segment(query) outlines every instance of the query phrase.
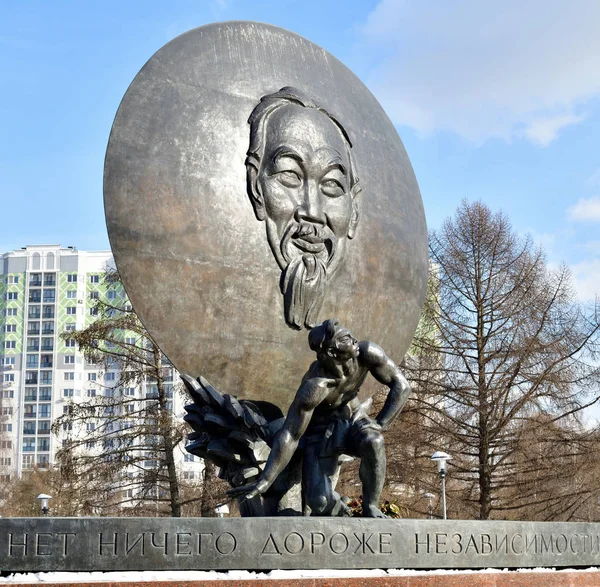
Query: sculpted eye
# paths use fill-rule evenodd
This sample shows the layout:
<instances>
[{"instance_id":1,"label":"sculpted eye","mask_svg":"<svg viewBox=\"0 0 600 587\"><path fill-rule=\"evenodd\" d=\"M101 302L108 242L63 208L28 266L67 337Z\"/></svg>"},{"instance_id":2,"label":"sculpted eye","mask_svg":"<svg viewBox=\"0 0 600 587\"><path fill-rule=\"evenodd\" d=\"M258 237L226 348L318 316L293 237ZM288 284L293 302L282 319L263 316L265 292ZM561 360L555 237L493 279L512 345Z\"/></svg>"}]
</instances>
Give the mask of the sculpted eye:
<instances>
[{"instance_id":1,"label":"sculpted eye","mask_svg":"<svg viewBox=\"0 0 600 587\"><path fill-rule=\"evenodd\" d=\"M322 193L331 198L336 198L344 195L345 191L343 187L337 180L333 179L326 179L321 184L321 189Z\"/></svg>"},{"instance_id":2,"label":"sculpted eye","mask_svg":"<svg viewBox=\"0 0 600 587\"><path fill-rule=\"evenodd\" d=\"M302 181L299 175L295 172L290 170L280 171L275 174L276 179L283 185L290 188L295 188L300 187Z\"/></svg>"}]
</instances>

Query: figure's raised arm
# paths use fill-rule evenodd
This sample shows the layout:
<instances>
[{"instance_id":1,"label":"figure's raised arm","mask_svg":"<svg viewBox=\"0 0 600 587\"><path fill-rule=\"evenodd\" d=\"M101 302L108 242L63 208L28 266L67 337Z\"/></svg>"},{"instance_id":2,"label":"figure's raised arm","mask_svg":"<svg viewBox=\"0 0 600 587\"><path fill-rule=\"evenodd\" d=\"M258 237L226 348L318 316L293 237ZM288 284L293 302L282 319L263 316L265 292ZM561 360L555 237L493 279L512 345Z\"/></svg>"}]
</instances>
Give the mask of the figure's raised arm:
<instances>
[{"instance_id":1,"label":"figure's raised arm","mask_svg":"<svg viewBox=\"0 0 600 587\"><path fill-rule=\"evenodd\" d=\"M385 431L398 415L407 401L411 391L410 385L398 367L377 344L369 342L360 343L361 351L372 375L381 383L389 387L389 392L383 407L375 420Z\"/></svg>"},{"instance_id":2,"label":"figure's raised arm","mask_svg":"<svg viewBox=\"0 0 600 587\"><path fill-rule=\"evenodd\" d=\"M303 381L288 411L284 424L276 436L264 470L256 482L232 489L227 492L231 497L243 497L250 499L267 491L292 458L298 446L299 441L309 425L315 408L324 400L328 393L328 380L320 378L311 378Z\"/></svg>"}]
</instances>

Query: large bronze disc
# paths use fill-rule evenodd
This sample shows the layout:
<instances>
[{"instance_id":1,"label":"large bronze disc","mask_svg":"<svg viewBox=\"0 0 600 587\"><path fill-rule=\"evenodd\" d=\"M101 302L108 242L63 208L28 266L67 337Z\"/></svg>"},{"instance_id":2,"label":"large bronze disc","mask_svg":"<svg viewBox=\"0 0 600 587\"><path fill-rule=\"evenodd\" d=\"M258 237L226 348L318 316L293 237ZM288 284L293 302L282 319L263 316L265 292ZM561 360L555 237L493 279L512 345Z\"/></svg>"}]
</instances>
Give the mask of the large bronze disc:
<instances>
[{"instance_id":1,"label":"large bronze disc","mask_svg":"<svg viewBox=\"0 0 600 587\"><path fill-rule=\"evenodd\" d=\"M227 22L208 25L185 33L159 50L139 72L124 96L113 125L106 156L104 179L105 210L110 240L118 268L133 306L153 338L179 371L203 376L224 393L271 401L286 409L313 357L307 345L307 326L335 316L359 338L376 342L398 363L410 345L421 311L427 276L427 236L422 202L412 167L396 130L374 97L352 72L324 50L296 34L268 25L249 22Z\"/></svg>"}]
</instances>

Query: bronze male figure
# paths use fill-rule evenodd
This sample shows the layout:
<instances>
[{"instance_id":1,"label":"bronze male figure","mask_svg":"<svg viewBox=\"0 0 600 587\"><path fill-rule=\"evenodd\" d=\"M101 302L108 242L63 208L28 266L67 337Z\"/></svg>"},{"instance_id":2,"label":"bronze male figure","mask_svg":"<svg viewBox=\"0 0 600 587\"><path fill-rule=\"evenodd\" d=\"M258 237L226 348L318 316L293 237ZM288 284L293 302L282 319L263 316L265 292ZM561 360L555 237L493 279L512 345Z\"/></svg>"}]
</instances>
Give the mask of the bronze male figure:
<instances>
[{"instance_id":1,"label":"bronze male figure","mask_svg":"<svg viewBox=\"0 0 600 587\"><path fill-rule=\"evenodd\" d=\"M251 499L267 491L290 461L299 447L304 447L302 478L305 512L312 515L333 516L346 514L346 507L332 487L331 478L338 466L341 453L361 458L360 477L363 489L363 512L365 517L385 517L378 507L385 476L386 460L382 434L399 414L410 394L410 386L396 365L378 345L367 341L358 342L349 331L341 326L337 320L329 319L309 332L309 346L317 353L317 360L311 365L302 382L290 407L284 423L274 440L266 466L257 480L228 491L231 496ZM368 417L358 398L359 389L369 373L390 389L382 410L375 419Z\"/></svg>"}]
</instances>

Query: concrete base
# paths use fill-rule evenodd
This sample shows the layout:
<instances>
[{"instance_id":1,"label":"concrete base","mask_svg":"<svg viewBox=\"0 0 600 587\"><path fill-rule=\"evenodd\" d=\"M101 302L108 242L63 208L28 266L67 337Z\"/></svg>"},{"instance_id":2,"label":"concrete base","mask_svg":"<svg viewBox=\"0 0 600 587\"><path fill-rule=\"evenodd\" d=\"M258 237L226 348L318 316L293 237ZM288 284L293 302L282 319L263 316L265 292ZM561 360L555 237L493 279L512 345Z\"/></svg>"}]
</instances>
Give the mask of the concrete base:
<instances>
[{"instance_id":1,"label":"concrete base","mask_svg":"<svg viewBox=\"0 0 600 587\"><path fill-rule=\"evenodd\" d=\"M94 578L93 582L80 581L75 578L58 582L48 582L43 576L32 577L32 582L27 582L27 574L0 579L0 585L4 584L37 587L42 584L46 587L63 587L75 585L79 587L309 587L541 587L591 587L600 586L600 571L596 569L589 570L535 571L429 572L410 574L375 576L294 578L275 577L271 578L237 579L232 577L220 579L196 580L145 580L141 575L139 580L127 581Z\"/></svg>"}]
</instances>

